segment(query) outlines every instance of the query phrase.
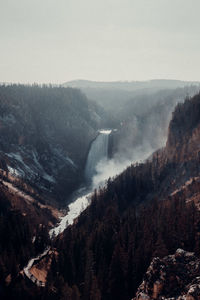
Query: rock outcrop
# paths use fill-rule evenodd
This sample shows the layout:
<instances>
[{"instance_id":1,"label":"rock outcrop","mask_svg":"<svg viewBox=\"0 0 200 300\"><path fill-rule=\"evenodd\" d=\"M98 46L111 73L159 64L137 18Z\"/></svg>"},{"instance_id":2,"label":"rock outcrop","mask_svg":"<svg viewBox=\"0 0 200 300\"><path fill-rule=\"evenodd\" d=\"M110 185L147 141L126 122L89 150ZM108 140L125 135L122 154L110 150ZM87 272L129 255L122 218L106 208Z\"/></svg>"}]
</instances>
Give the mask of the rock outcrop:
<instances>
[{"instance_id":1,"label":"rock outcrop","mask_svg":"<svg viewBox=\"0 0 200 300\"><path fill-rule=\"evenodd\" d=\"M145 275L142 283L138 289L135 300L149 300L153 299L166 300L172 299L183 300L196 300L200 299L200 259L195 256L193 252L187 252L181 249L177 249L175 254L164 257L163 259L156 257L153 259Z\"/></svg>"},{"instance_id":2,"label":"rock outcrop","mask_svg":"<svg viewBox=\"0 0 200 300\"><path fill-rule=\"evenodd\" d=\"M136 300L173 300L191 300L200 299L200 259L196 257L200 252L200 158L197 154L200 146L200 132L199 127L200 121L200 94L176 109L170 125L167 147L158 151L146 162L130 166L122 173L113 179L108 180L107 185L94 193L91 200L91 204L79 217L74 225L68 227L58 238L53 241L53 246L58 255L55 260L46 259L34 267L31 271L37 280L47 280L45 291L46 299L61 299L122 300L131 299L136 295ZM30 283L23 279L12 279L12 285L5 289L8 295L7 299L15 299L15 295L20 295L20 299L41 299L44 295L42 290L34 285L30 288ZM32 233L30 241L31 245L27 244L24 260L28 261L27 254L31 257L37 257L39 249L44 250L47 240L40 230L38 234ZM12 263L12 269L9 265L5 274L5 282L9 281L9 274L14 278L16 271L12 272L13 266L17 263ZM17 236L18 240L24 241L23 234L22 228ZM16 261L21 263L21 255L24 251L24 247ZM42 243L38 238L34 243L34 235L43 238ZM3 255L0 262L6 260ZM2 219L2 226L6 223ZM36 250L32 249L36 243ZM6 239L2 237L3 244ZM33 253L30 256L30 248Z\"/></svg>"},{"instance_id":3,"label":"rock outcrop","mask_svg":"<svg viewBox=\"0 0 200 300\"><path fill-rule=\"evenodd\" d=\"M45 199L52 198L60 203L64 200L65 202L70 193L74 191L83 179L83 171L91 141L97 136L97 129L102 126L103 119L104 119L102 111L98 111L98 107L88 101L80 91L73 89L32 86L12 85L10 86L0 86L0 168L9 174L21 179L32 186L37 189L39 194L43 194Z\"/></svg>"}]
</instances>

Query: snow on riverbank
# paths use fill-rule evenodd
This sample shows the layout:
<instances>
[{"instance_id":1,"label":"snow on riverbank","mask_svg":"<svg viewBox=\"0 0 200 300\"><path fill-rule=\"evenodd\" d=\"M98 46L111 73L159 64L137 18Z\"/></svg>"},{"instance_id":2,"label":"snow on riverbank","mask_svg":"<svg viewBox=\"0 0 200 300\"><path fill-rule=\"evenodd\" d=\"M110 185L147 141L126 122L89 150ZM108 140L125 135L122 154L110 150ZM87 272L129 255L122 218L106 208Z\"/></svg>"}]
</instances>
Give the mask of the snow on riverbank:
<instances>
[{"instance_id":1,"label":"snow on riverbank","mask_svg":"<svg viewBox=\"0 0 200 300\"><path fill-rule=\"evenodd\" d=\"M49 233L50 237L56 236L64 231L65 229L68 225L72 225L74 221L81 213L81 212L85 210L90 203L90 197L92 194L93 193L89 193L87 194L77 198L74 202L69 205L69 210L67 214L63 217L60 218L60 222L58 226L51 229Z\"/></svg>"}]
</instances>

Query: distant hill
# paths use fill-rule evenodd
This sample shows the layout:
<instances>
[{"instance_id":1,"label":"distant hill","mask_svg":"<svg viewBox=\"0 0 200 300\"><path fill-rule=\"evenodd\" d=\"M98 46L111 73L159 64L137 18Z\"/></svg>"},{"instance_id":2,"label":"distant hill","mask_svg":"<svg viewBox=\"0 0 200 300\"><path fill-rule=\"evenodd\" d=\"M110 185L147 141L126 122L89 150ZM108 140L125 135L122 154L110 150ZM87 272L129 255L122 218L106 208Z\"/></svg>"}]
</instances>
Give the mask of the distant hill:
<instances>
[{"instance_id":1,"label":"distant hill","mask_svg":"<svg viewBox=\"0 0 200 300\"><path fill-rule=\"evenodd\" d=\"M158 79L153 79L155 80L141 81L116 81L110 82L82 80L76 80L67 82L62 85L66 87L86 88L97 89L97 88L106 89L119 89L123 90L132 91L143 89L169 89L188 86L193 85L200 85L200 82L196 81L184 81L178 80Z\"/></svg>"},{"instance_id":2,"label":"distant hill","mask_svg":"<svg viewBox=\"0 0 200 300\"><path fill-rule=\"evenodd\" d=\"M151 95L161 90L173 89L180 88L185 88L189 87L194 86L200 87L200 82L192 81L166 80L158 80L154 80L144 81L127 81L105 82L101 82L82 80L76 80L64 83L63 86L68 87L78 88L82 90L86 94L89 99L93 100L106 109L112 112L122 107L125 102L137 96L144 95Z\"/></svg>"}]
</instances>

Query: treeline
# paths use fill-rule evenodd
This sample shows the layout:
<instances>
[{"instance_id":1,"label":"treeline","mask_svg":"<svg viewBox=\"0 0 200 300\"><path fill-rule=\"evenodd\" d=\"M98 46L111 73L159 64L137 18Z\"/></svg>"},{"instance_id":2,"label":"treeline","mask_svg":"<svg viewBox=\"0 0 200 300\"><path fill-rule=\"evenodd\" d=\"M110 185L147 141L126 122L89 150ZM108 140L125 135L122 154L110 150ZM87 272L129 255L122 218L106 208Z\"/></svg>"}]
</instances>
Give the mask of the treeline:
<instances>
[{"instance_id":1,"label":"treeline","mask_svg":"<svg viewBox=\"0 0 200 300\"><path fill-rule=\"evenodd\" d=\"M5 162L14 169L19 170L20 176L24 178L31 184L47 197L48 192L51 193L50 198L54 198L59 202L66 201L67 197L74 191L83 180L83 171L91 141L96 137L97 129L107 125L108 118L105 112L94 103L89 101L83 93L77 89L47 86L1 85L0 88L0 160Z\"/></svg>"},{"instance_id":2,"label":"treeline","mask_svg":"<svg viewBox=\"0 0 200 300\"><path fill-rule=\"evenodd\" d=\"M176 143L180 142L187 138L189 136L190 136L193 129L198 127L199 123L200 109L200 93L191 98L187 98L185 102L183 103L179 103L176 107L174 112L173 113L173 117L169 127L169 138L168 142L172 147Z\"/></svg>"},{"instance_id":3,"label":"treeline","mask_svg":"<svg viewBox=\"0 0 200 300\"><path fill-rule=\"evenodd\" d=\"M48 274L46 287L40 290L36 288L22 289L19 285L10 290L11 295L20 294L21 299L45 299L90 300L109 300L114 299L121 300L132 299L153 257L158 256L162 257L175 252L178 247L190 251L195 251L199 256L200 246L199 240L200 228L200 213L198 209L198 202L200 183L193 180L188 187L188 191L179 190L188 179L200 176L200 157L189 152L182 162L169 160L167 151L163 150L155 153L150 160L145 163L131 166L116 178L107 182L107 186L97 191L93 194L91 205L81 214L77 222L58 237L53 246L57 249L58 255L53 258L50 270ZM182 148L174 144L175 150L179 156ZM185 122L190 122L193 113L186 116ZM184 135L191 136L192 131L186 130ZM193 107L193 100L185 103L187 108L189 102ZM194 129L200 124L197 118ZM195 101L200 104L200 94ZM186 139L180 139L183 144ZM178 118L175 111L174 118ZM197 149L192 149L195 154ZM183 148L190 149L182 145Z\"/></svg>"},{"instance_id":4,"label":"treeline","mask_svg":"<svg viewBox=\"0 0 200 300\"><path fill-rule=\"evenodd\" d=\"M59 296L61 300L68 294L68 299L101 299L105 300L118 299L131 299L134 295L151 260L155 256L163 256L174 253L178 247L190 251L194 251L198 254L200 250L199 237L200 214L193 200L185 201L199 193L199 182L189 188L190 193L179 192L171 196L172 192L179 189L189 179L200 175L199 161L198 155L191 158L191 153L188 153L188 162L186 157L183 163L168 160L165 150L154 153L151 161L130 167L113 180L108 180L107 186L94 193L91 204L86 211L81 214L77 223L65 231L63 236L58 239L55 245L60 254L49 272L47 290L47 299L55 299ZM195 109L196 105L200 105L200 94L185 105L187 111L188 104ZM192 113L187 115L188 119L192 118ZM185 135L192 135L186 129ZM174 114L174 118L179 118L176 114L177 109ZM197 119L195 126L199 124ZM186 141L182 139L182 144ZM197 102L195 106L193 101Z\"/></svg>"},{"instance_id":5,"label":"treeline","mask_svg":"<svg viewBox=\"0 0 200 300\"><path fill-rule=\"evenodd\" d=\"M0 276L0 295L1 299L9 299L8 293L12 287L13 282L20 276L19 272L23 270L23 267L27 264L30 257L34 257L41 253L45 246L49 244L48 226L48 222L53 220L48 211L41 212L41 208L36 204L24 204L20 196L12 194L1 182L0 187Z\"/></svg>"},{"instance_id":6,"label":"treeline","mask_svg":"<svg viewBox=\"0 0 200 300\"><path fill-rule=\"evenodd\" d=\"M138 208L131 206L127 210L121 211L117 202L108 203L94 200L92 205L88 211L80 219L78 224L66 231L64 238L58 241L59 257L52 266L51 271L48 276L47 299L66 299L66 292L68 295L68 299L89 299L93 300L100 299L131 299L134 295L152 258L156 256L162 257L168 254L172 254L177 248L183 248L190 251L194 250L198 253L200 249L198 240L199 232L200 216L193 202L187 205L184 198L178 197L174 199L163 201L154 200L150 205ZM76 297L73 296L76 290ZM116 195L114 200L118 200Z\"/></svg>"},{"instance_id":7,"label":"treeline","mask_svg":"<svg viewBox=\"0 0 200 300\"><path fill-rule=\"evenodd\" d=\"M68 136L76 143L75 134L79 134L80 130L85 135L84 126L90 131L97 129L98 125L91 112L94 107L80 91L75 89L69 88L53 87L45 86L41 87L36 85L31 86L17 85L12 85L8 86L0 86L0 115L3 119L7 117L9 127L3 129L8 132L12 129L12 137L9 133L7 138L11 138L12 143L18 143L19 136L23 134L25 139L24 144L32 144L35 142L38 147L42 146L44 151L46 149L45 144L47 138L54 137L54 139L50 142L56 143L61 136L67 139L62 141L65 145L67 144L69 148L74 143L69 143ZM35 135L37 130L38 136ZM15 123L15 127L13 127L13 123Z\"/></svg>"}]
</instances>

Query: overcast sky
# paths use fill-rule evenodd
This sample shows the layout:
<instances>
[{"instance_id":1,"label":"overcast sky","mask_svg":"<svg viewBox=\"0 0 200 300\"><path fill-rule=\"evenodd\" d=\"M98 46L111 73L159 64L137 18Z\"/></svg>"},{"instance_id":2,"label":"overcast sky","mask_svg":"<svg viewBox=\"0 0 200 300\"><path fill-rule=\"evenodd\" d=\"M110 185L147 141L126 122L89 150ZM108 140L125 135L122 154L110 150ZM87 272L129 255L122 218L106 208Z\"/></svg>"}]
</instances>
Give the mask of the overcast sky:
<instances>
[{"instance_id":1,"label":"overcast sky","mask_svg":"<svg viewBox=\"0 0 200 300\"><path fill-rule=\"evenodd\" d=\"M168 78L188 80L200 80L200 0L0 0L0 82L45 82L60 83L75 79L85 79L106 81L125 80L143 80L157 78Z\"/></svg>"}]
</instances>

